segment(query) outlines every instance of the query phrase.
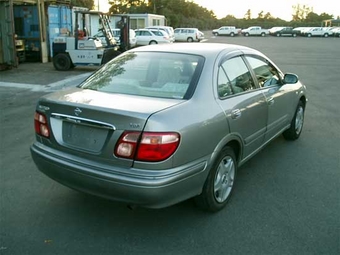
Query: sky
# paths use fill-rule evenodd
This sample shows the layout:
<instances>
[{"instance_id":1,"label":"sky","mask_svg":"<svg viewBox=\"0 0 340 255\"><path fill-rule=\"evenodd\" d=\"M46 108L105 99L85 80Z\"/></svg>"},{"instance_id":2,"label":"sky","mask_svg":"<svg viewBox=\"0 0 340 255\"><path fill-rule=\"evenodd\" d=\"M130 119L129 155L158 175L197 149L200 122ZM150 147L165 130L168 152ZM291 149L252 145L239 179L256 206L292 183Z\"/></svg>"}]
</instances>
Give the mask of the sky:
<instances>
[{"instance_id":1,"label":"sky","mask_svg":"<svg viewBox=\"0 0 340 255\"><path fill-rule=\"evenodd\" d=\"M218 18L222 18L228 15L232 15L238 18L243 18L249 8L252 14L252 18L256 18L261 11L263 11L265 15L268 11L273 16L288 21L292 20L292 16L293 12L292 6L295 5L300 4L301 6L305 5L309 7L313 8L313 12L319 15L324 12L331 15L334 15L334 19L340 16L340 0L190 0L193 2L201 6L213 11ZM94 0L96 6L99 4L101 11L107 12L110 6L108 3L108 0Z\"/></svg>"},{"instance_id":2,"label":"sky","mask_svg":"<svg viewBox=\"0 0 340 255\"><path fill-rule=\"evenodd\" d=\"M261 11L263 11L265 15L268 11L273 16L284 20L291 21L293 12L292 6L295 5L300 4L300 6L306 5L307 6L313 8L313 12L319 15L324 12L331 15L334 15L334 19L340 16L340 0L236 0L193 0L191 1L201 6L213 11L218 18L222 18L228 15L232 15L238 18L243 18L249 8L252 14L252 18L256 18Z\"/></svg>"}]
</instances>

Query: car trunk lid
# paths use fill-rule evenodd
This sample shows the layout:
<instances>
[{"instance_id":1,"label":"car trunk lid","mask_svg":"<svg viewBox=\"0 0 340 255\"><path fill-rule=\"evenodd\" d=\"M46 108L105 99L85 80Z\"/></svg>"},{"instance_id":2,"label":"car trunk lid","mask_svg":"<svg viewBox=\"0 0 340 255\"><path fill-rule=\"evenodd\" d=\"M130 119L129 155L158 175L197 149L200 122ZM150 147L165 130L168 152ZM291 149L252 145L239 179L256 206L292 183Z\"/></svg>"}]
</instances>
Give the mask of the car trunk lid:
<instances>
[{"instance_id":1,"label":"car trunk lid","mask_svg":"<svg viewBox=\"0 0 340 255\"><path fill-rule=\"evenodd\" d=\"M126 130L135 131L142 131L150 115L154 113L173 106L182 102L184 100L170 99L164 99L117 94L111 94L91 90L73 89L69 91L59 92L43 97L39 102L38 111L44 112L49 121L52 133L50 139L44 142L46 146L56 147L60 150L78 157L83 157L104 163L113 162L126 166L132 166L132 160L116 158L113 153L117 142L121 134Z\"/></svg>"}]
</instances>

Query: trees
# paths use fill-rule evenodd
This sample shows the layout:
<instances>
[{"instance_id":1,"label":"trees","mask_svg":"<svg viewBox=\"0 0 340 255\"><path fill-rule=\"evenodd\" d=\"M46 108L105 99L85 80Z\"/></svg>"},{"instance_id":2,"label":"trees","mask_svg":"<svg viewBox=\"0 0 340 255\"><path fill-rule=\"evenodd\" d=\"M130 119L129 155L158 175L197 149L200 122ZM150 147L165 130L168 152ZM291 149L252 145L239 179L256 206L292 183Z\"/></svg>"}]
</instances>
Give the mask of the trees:
<instances>
[{"instance_id":1,"label":"trees","mask_svg":"<svg viewBox=\"0 0 340 255\"><path fill-rule=\"evenodd\" d=\"M111 6L109 12L114 14L118 14L137 13L145 13L152 12L149 5L143 0L110 0L109 3Z\"/></svg>"},{"instance_id":2,"label":"trees","mask_svg":"<svg viewBox=\"0 0 340 255\"><path fill-rule=\"evenodd\" d=\"M320 15L313 12L313 8L306 5L301 5L299 4L292 6L293 11L291 23L286 21L272 16L270 12L265 13L264 11L259 12L257 18L252 18L252 13L251 9L248 9L243 18L239 20L230 14L218 20L213 11L207 9L191 1L185 0L108 0L111 5L110 12L114 14L143 13L150 13L164 15L167 20L167 25L175 27L196 27L202 30L214 28L225 25L230 25L242 28L254 25L259 25L265 28L269 28L275 26L319 26L323 20L332 19L332 15L324 13ZM93 6L93 0L71 0L75 2L91 2Z\"/></svg>"},{"instance_id":3,"label":"trees","mask_svg":"<svg viewBox=\"0 0 340 255\"><path fill-rule=\"evenodd\" d=\"M293 10L292 20L295 21L301 21L305 19L309 13L313 11L313 8L310 7L306 5L302 5L298 4L292 6Z\"/></svg>"},{"instance_id":4,"label":"trees","mask_svg":"<svg viewBox=\"0 0 340 255\"><path fill-rule=\"evenodd\" d=\"M245 19L250 20L252 15L251 12L251 11L249 8L244 16Z\"/></svg>"},{"instance_id":5,"label":"trees","mask_svg":"<svg viewBox=\"0 0 340 255\"><path fill-rule=\"evenodd\" d=\"M93 9L94 5L94 0L71 0L71 3L73 6L82 7L88 8L89 10Z\"/></svg>"}]
</instances>

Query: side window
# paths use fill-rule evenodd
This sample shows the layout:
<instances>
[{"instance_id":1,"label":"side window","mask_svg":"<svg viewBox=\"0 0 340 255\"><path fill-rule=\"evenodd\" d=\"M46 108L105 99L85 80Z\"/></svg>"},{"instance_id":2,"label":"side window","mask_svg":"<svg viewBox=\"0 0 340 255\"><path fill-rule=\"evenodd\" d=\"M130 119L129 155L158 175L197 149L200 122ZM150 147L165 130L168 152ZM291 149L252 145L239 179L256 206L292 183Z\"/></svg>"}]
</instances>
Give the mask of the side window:
<instances>
[{"instance_id":1,"label":"side window","mask_svg":"<svg viewBox=\"0 0 340 255\"><path fill-rule=\"evenodd\" d=\"M234 94L231 88L231 85L226 75L225 71L222 66L220 66L218 72L218 93L219 97L223 97Z\"/></svg>"},{"instance_id":2,"label":"side window","mask_svg":"<svg viewBox=\"0 0 340 255\"><path fill-rule=\"evenodd\" d=\"M227 94L223 93L226 89L228 94L236 94L239 93L251 90L256 88L253 80L249 70L241 57L237 57L230 59L226 60L219 68L218 81L218 90L220 96L226 96ZM225 77L224 79L223 74ZM226 85L227 89L225 87Z\"/></svg>"},{"instance_id":3,"label":"side window","mask_svg":"<svg viewBox=\"0 0 340 255\"><path fill-rule=\"evenodd\" d=\"M266 62L265 60L253 57L247 56L246 58L252 68L253 69L257 79L260 87L265 87L273 85L277 85L281 84L279 73L271 64Z\"/></svg>"}]
</instances>

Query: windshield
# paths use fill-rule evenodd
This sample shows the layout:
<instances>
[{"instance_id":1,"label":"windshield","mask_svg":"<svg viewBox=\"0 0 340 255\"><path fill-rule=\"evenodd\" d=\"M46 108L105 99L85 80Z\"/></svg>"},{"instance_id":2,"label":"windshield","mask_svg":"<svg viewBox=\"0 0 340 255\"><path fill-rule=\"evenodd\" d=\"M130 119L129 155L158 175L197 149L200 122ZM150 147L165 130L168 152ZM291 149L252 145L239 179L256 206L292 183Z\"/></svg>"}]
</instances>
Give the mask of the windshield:
<instances>
[{"instance_id":1,"label":"windshield","mask_svg":"<svg viewBox=\"0 0 340 255\"><path fill-rule=\"evenodd\" d=\"M202 68L204 60L202 56L174 53L152 52L128 52L117 57L104 66L91 76L83 83L78 86L82 88L112 93L128 94L132 95L179 99L187 99L191 97L196 85L197 78L198 78Z\"/></svg>"}]
</instances>

